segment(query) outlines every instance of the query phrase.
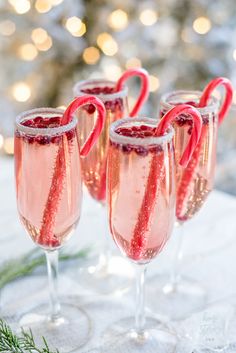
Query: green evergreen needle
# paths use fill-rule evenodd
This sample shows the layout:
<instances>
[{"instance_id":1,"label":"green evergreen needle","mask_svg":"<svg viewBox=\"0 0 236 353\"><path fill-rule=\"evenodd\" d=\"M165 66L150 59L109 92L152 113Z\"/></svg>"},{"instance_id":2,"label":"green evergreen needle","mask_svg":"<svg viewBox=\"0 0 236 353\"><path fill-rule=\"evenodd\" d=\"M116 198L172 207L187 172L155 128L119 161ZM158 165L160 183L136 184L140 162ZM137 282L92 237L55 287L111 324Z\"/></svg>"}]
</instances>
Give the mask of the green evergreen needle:
<instances>
[{"instance_id":1,"label":"green evergreen needle","mask_svg":"<svg viewBox=\"0 0 236 353\"><path fill-rule=\"evenodd\" d=\"M42 254L41 250L37 248L18 258L10 260L4 263L0 267L0 290L7 284L19 278L30 274L37 268L45 264L45 258L44 254ZM86 248L71 254L67 253L62 253L59 257L59 261L64 261L80 259L87 257L91 248Z\"/></svg>"}]
</instances>

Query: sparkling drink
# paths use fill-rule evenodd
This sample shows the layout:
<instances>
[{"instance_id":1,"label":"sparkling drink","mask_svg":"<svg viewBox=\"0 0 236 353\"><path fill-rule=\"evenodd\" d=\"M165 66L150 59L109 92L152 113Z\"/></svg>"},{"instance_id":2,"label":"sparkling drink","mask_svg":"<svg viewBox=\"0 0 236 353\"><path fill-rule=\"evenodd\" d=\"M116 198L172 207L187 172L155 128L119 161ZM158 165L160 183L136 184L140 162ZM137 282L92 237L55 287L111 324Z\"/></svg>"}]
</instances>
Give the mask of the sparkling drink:
<instances>
[{"instance_id":1,"label":"sparkling drink","mask_svg":"<svg viewBox=\"0 0 236 353\"><path fill-rule=\"evenodd\" d=\"M175 150L175 156L177 164L176 172L177 190L176 215L178 221L182 222L191 218L199 211L213 187L216 161L217 129L218 131L218 101L212 97L208 107L198 109L202 117L202 133L200 139L187 168L181 167L178 163L188 141L191 133L193 123L191 117L185 114L177 117L173 124L175 132L174 142ZM201 93L196 91L190 92L179 91L162 96L160 117L172 107L182 103L186 103L191 105L197 107Z\"/></svg>"},{"instance_id":2,"label":"sparkling drink","mask_svg":"<svg viewBox=\"0 0 236 353\"><path fill-rule=\"evenodd\" d=\"M173 226L175 211L175 186L174 182L175 174L174 168L172 140L173 132L169 132L166 138L158 138L154 136L156 121L149 119L136 120L131 124L129 120L124 124L125 118L121 126L113 124L114 129L110 134L110 144L108 158L108 196L109 218L110 227L113 238L120 249L127 257L141 264L147 263L158 254L166 243L169 237Z\"/></svg>"},{"instance_id":3,"label":"sparkling drink","mask_svg":"<svg viewBox=\"0 0 236 353\"><path fill-rule=\"evenodd\" d=\"M82 189L81 186L81 172L78 140L76 130L76 121L75 119L70 123L65 131L64 127L59 127L62 114L60 110L56 116L54 111L47 110L44 114L35 110L34 112L17 123L15 135L15 159L17 202L20 218L24 226L34 242L45 248L52 249L60 247L71 235L80 217ZM59 190L61 186L60 195L55 194L50 198L50 189ZM49 216L45 210L46 205L54 209ZM59 174L57 178L53 177L55 173ZM45 226L46 222L48 221L47 232ZM50 135L47 129L51 129Z\"/></svg>"},{"instance_id":4,"label":"sparkling drink","mask_svg":"<svg viewBox=\"0 0 236 353\"><path fill-rule=\"evenodd\" d=\"M109 136L109 130L108 128L111 123L123 117L128 112L127 95L127 88L122 89L120 92L115 92L115 84L110 81L93 80L93 81L82 82L76 85L74 91L76 96L82 94L93 94L100 98L104 103L106 110L106 114L105 125L99 139L87 158L81 160L82 166L82 174L84 183L92 197L99 202L104 203L106 198L106 174L107 156ZM79 132L79 139L80 144L83 144L87 137L89 132L90 132L96 118L96 114L94 106L90 105L85 107L78 112Z\"/></svg>"}]
</instances>

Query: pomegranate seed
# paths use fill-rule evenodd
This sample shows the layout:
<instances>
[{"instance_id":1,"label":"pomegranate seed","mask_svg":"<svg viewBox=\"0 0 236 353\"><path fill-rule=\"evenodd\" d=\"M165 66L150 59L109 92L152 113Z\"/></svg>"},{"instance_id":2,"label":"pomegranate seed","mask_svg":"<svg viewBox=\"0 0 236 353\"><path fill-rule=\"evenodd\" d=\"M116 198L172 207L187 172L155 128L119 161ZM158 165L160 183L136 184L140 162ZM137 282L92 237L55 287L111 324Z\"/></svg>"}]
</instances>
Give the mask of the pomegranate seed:
<instances>
[{"instance_id":1,"label":"pomegranate seed","mask_svg":"<svg viewBox=\"0 0 236 353\"><path fill-rule=\"evenodd\" d=\"M71 130L67 132L66 133L67 138L69 141L72 140L75 136L75 130Z\"/></svg>"},{"instance_id":2,"label":"pomegranate seed","mask_svg":"<svg viewBox=\"0 0 236 353\"><path fill-rule=\"evenodd\" d=\"M37 136L35 140L41 145L45 145L50 143L50 137L48 136Z\"/></svg>"},{"instance_id":3,"label":"pomegranate seed","mask_svg":"<svg viewBox=\"0 0 236 353\"><path fill-rule=\"evenodd\" d=\"M34 137L29 135L25 135L24 137L24 141L30 144L33 144L35 140L35 138Z\"/></svg>"},{"instance_id":4,"label":"pomegranate seed","mask_svg":"<svg viewBox=\"0 0 236 353\"><path fill-rule=\"evenodd\" d=\"M122 151L123 153L127 153L127 154L131 152L133 150L132 146L128 145L122 145Z\"/></svg>"},{"instance_id":5,"label":"pomegranate seed","mask_svg":"<svg viewBox=\"0 0 236 353\"><path fill-rule=\"evenodd\" d=\"M94 113L96 109L94 105L93 104L89 104L87 108L88 109L86 109L89 114L94 114Z\"/></svg>"},{"instance_id":6,"label":"pomegranate seed","mask_svg":"<svg viewBox=\"0 0 236 353\"><path fill-rule=\"evenodd\" d=\"M203 116L202 119L202 121L203 125L207 125L209 122L209 118L207 116Z\"/></svg>"},{"instance_id":7,"label":"pomegranate seed","mask_svg":"<svg viewBox=\"0 0 236 353\"><path fill-rule=\"evenodd\" d=\"M34 124L33 120L28 119L30 120L26 120L21 123L23 126L30 127L28 126L33 127Z\"/></svg>"},{"instance_id":8,"label":"pomegranate seed","mask_svg":"<svg viewBox=\"0 0 236 353\"><path fill-rule=\"evenodd\" d=\"M155 146L149 147L149 151L152 153L159 153L163 151L163 147L161 145L157 145Z\"/></svg>"},{"instance_id":9,"label":"pomegranate seed","mask_svg":"<svg viewBox=\"0 0 236 353\"><path fill-rule=\"evenodd\" d=\"M33 121L35 124L41 123L45 120L40 116L38 116L34 118Z\"/></svg>"},{"instance_id":10,"label":"pomegranate seed","mask_svg":"<svg viewBox=\"0 0 236 353\"><path fill-rule=\"evenodd\" d=\"M147 149L143 147L139 146L140 147L136 147L135 150L136 153L141 156L147 156L148 154L148 149Z\"/></svg>"},{"instance_id":11,"label":"pomegranate seed","mask_svg":"<svg viewBox=\"0 0 236 353\"><path fill-rule=\"evenodd\" d=\"M52 136L51 138L51 142L55 144L59 144L61 142L62 138L62 136L61 136L55 135L57 136Z\"/></svg>"}]
</instances>

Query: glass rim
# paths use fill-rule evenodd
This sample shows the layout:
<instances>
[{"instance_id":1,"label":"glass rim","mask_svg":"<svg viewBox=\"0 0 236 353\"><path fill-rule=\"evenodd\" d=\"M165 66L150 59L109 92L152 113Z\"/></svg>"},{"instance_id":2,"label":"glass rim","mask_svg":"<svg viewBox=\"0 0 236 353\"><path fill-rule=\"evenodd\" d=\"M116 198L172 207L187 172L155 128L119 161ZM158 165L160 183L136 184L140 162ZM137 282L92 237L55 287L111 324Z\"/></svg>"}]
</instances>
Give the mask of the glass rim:
<instances>
[{"instance_id":1,"label":"glass rim","mask_svg":"<svg viewBox=\"0 0 236 353\"><path fill-rule=\"evenodd\" d=\"M110 140L113 142L124 144L128 144L135 145L139 146L156 145L167 143L171 141L173 139L174 135L174 130L172 126L169 127L166 134L161 136L154 136L141 138L137 137L133 137L125 136L119 134L115 132L115 129L120 126L127 123L131 122L146 122L156 127L157 123L160 119L156 119L145 117L140 117L134 118L130 117L126 117L118 120L114 122L110 125L109 134Z\"/></svg>"},{"instance_id":2,"label":"glass rim","mask_svg":"<svg viewBox=\"0 0 236 353\"><path fill-rule=\"evenodd\" d=\"M172 97L179 96L186 94L192 95L193 97L192 99L194 100L194 97L198 99L201 97L202 93L201 91L195 90L176 90L165 93L161 96L160 103L163 107L168 109L168 110L175 106L175 104L172 104L168 102L168 98ZM216 97L212 96L211 95L210 102L206 107L195 107L199 112L202 115L208 114L215 111L215 110L219 108L220 101ZM185 102L182 103L185 104Z\"/></svg>"},{"instance_id":3,"label":"glass rim","mask_svg":"<svg viewBox=\"0 0 236 353\"><path fill-rule=\"evenodd\" d=\"M73 88L73 93L75 97L87 94L80 89L84 88L91 88L91 86L98 85L109 85L113 87L115 87L115 86L117 82L111 80L105 79L89 79L87 80L83 80L76 83ZM122 89L117 92L106 94L102 93L96 94L89 93L89 95L95 96L99 98L103 101L107 101L112 100L119 98L123 98L127 97L128 93L128 88L125 84Z\"/></svg>"},{"instance_id":4,"label":"glass rim","mask_svg":"<svg viewBox=\"0 0 236 353\"><path fill-rule=\"evenodd\" d=\"M45 115L46 114L55 114L61 116L63 116L64 112L63 110L55 108L48 108L44 107L42 108L37 108L25 111L17 115L15 122L15 130L22 132L29 135L40 135L45 136L50 135L58 135L68 131L74 128L77 124L77 119L74 115L70 122L64 125L58 126L59 127L37 128L22 125L21 122L24 118L27 118L34 115L39 114Z\"/></svg>"}]
</instances>

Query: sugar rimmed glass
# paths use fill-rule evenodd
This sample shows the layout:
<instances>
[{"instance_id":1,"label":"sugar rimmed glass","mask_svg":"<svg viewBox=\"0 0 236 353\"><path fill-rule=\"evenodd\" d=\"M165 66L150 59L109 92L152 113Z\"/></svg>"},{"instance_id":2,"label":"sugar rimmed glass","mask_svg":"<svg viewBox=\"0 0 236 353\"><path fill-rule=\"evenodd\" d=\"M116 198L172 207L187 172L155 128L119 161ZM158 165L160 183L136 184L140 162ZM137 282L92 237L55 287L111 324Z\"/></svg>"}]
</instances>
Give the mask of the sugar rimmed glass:
<instances>
[{"instance_id":1,"label":"sugar rimmed glass","mask_svg":"<svg viewBox=\"0 0 236 353\"><path fill-rule=\"evenodd\" d=\"M103 242L99 255L92 258L87 268L80 270L79 280L82 285L100 294L107 294L128 290L130 281L133 276L133 272L131 266L128 270L127 261L123 257L113 254L111 250L111 245L109 241L109 232L106 217L106 168L109 137L109 127L111 123L127 115L128 113L128 88L125 84L122 89L117 92L113 92L117 83L113 81L102 79L88 79L90 80L81 81L75 84L73 91L75 97L87 94L91 94L102 100L106 109L106 116L105 125L99 139L88 156L81 161L83 180L84 184L90 195L99 207L98 212L103 216L103 231L105 236L101 237L97 233L96 237L99 237L98 242L102 240ZM78 121L80 132L80 144L83 144L96 118L96 114L92 106L88 106L77 112ZM126 273L122 270L125 266L127 269Z\"/></svg>"},{"instance_id":2,"label":"sugar rimmed glass","mask_svg":"<svg viewBox=\"0 0 236 353\"><path fill-rule=\"evenodd\" d=\"M35 335L36 339L44 336L51 347L57 348L62 352L71 352L82 346L88 341L91 331L91 321L85 311L71 303L67 297L61 304L58 297L58 251L71 236L80 218L82 195L82 181L78 139L77 134L77 121L75 117L67 125L59 126L59 122L63 115L63 111L49 108L32 109L21 114L16 118L15 129L15 172L17 205L20 218L27 232L35 243L44 250L47 261L50 301L50 312L48 312L48 306L44 304L35 307L31 312L23 312L18 324L25 329L30 328ZM52 127L44 128L37 128L22 125L38 118L38 124L47 122Z\"/></svg>"},{"instance_id":3,"label":"sugar rimmed glass","mask_svg":"<svg viewBox=\"0 0 236 353\"><path fill-rule=\"evenodd\" d=\"M159 116L161 118L168 111L176 105L184 103L190 104L196 108L201 115L203 124L201 138L191 159L187 168L183 168L177 164L188 141L192 126L192 119L188 115L183 114L176 119L172 124L175 131L174 143L176 163L176 183L177 187L176 214L176 227L175 232L177 239L177 248L174 257L173 268L169 276L165 274L156 277L157 286L153 285L154 280L153 278L150 286L150 305L152 309L156 306L155 301L151 299L157 295L161 303L161 313L173 319L179 319L184 318L205 306L207 299L207 293L201 284L191 278L182 275L181 271L181 267L183 255L184 223L193 217L203 206L209 194L213 188L216 162L216 154L218 127L218 122L219 100L214 97L211 98L208 105L202 108L197 108L202 92L198 91L190 91L180 90L165 94L161 98Z\"/></svg>"},{"instance_id":4,"label":"sugar rimmed glass","mask_svg":"<svg viewBox=\"0 0 236 353\"><path fill-rule=\"evenodd\" d=\"M155 128L157 124L157 120L146 118L126 118L113 123L110 128L110 144L108 153L107 184L108 213L110 228L113 239L120 250L136 267L137 272L136 289L136 299L135 320L131 317L125 318L109 326L104 335L104 347L109 347L109 352L125 351L134 352L158 352L165 353L174 352L178 340L172 330L154 317L145 317L145 293L144 288L147 264L163 249L170 236L175 218L175 169L173 143L173 131L171 127L166 134L160 137L147 137L139 138L119 134L117 129L133 129L142 127L142 129Z\"/></svg>"}]
</instances>

